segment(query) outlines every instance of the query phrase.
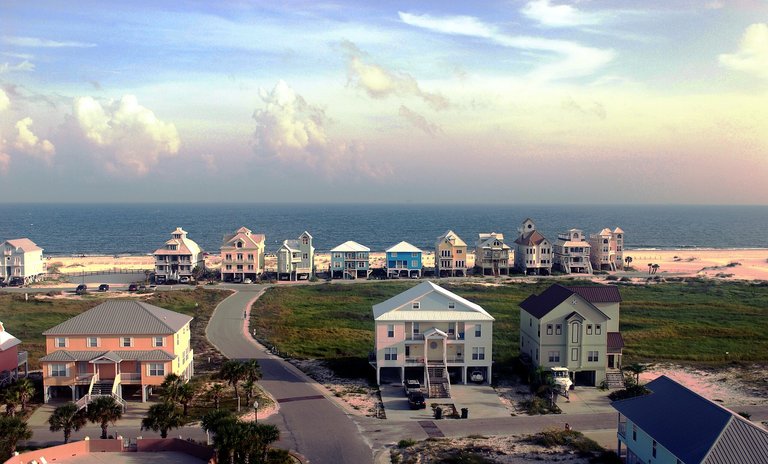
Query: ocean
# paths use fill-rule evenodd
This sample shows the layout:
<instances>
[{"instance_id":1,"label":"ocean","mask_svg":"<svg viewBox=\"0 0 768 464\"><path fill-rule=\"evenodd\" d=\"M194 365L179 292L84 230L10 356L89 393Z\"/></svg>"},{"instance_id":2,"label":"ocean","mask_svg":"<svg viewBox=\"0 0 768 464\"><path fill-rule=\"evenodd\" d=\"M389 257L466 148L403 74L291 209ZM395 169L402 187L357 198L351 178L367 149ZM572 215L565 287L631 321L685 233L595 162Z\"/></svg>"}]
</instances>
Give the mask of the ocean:
<instances>
[{"instance_id":1,"label":"ocean","mask_svg":"<svg viewBox=\"0 0 768 464\"><path fill-rule=\"evenodd\" d=\"M162 245L177 226L182 226L205 251L218 252L223 236L244 225L257 233L266 233L268 253L277 250L284 239L296 238L305 230L313 234L317 251L326 251L348 240L354 240L376 251L381 251L403 240L426 250L432 250L436 237L451 228L472 247L479 232L502 232L509 241L514 240L521 222L530 216L545 236L554 241L557 234L574 227L589 233L619 226L625 231L625 247L634 249L719 248L768 248L768 206L594 205L544 205L302 204L0 204L0 241L11 238L28 237L42 247L46 255L99 254L148 254Z\"/></svg>"}]
</instances>

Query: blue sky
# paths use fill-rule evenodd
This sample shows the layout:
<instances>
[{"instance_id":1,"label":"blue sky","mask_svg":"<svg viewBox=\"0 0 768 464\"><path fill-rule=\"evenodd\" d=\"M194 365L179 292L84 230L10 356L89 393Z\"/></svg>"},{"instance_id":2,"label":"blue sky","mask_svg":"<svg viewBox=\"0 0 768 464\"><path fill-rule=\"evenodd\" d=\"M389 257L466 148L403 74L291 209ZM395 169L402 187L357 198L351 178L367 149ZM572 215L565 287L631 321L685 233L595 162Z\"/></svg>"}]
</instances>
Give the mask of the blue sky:
<instances>
[{"instance_id":1,"label":"blue sky","mask_svg":"<svg viewBox=\"0 0 768 464\"><path fill-rule=\"evenodd\" d=\"M716 1L576 1L535 0L495 2L288 2L103 2L2 2L0 15L0 201L196 201L604 203L768 203L768 61L768 2L755 0Z\"/></svg>"}]
</instances>

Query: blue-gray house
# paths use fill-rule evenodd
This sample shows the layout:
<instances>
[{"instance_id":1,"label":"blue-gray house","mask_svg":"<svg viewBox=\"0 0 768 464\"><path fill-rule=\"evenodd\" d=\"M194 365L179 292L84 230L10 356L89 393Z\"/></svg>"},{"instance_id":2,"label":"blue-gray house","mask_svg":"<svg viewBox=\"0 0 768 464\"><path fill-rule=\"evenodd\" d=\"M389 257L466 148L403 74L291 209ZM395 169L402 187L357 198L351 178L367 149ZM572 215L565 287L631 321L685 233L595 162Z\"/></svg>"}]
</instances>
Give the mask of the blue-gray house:
<instances>
[{"instance_id":1,"label":"blue-gray house","mask_svg":"<svg viewBox=\"0 0 768 464\"><path fill-rule=\"evenodd\" d=\"M723 464L768 463L768 431L754 424L737 414L695 393L664 375L645 385L652 392L648 395L614 402L613 407L619 412L618 435L618 453L625 458L626 464Z\"/></svg>"},{"instance_id":2,"label":"blue-gray house","mask_svg":"<svg viewBox=\"0 0 768 464\"><path fill-rule=\"evenodd\" d=\"M407 242L403 241L386 250L387 273L388 277L406 277L417 278L421 277L422 271L422 257L423 251Z\"/></svg>"}]
</instances>

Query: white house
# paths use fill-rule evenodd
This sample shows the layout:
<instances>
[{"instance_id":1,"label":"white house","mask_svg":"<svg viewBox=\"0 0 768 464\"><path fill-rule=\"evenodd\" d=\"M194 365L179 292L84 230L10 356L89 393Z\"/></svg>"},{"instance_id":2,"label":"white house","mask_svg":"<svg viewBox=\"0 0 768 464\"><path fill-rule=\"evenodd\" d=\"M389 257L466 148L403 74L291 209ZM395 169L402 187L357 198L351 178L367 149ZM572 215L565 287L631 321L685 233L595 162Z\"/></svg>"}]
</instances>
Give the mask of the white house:
<instances>
[{"instance_id":1,"label":"white house","mask_svg":"<svg viewBox=\"0 0 768 464\"><path fill-rule=\"evenodd\" d=\"M0 261L0 276L3 280L8 281L15 277L23 279L25 283L38 280L45 272L45 267L42 254L43 250L28 238L21 238L4 241L0 246L2 253Z\"/></svg>"},{"instance_id":2,"label":"white house","mask_svg":"<svg viewBox=\"0 0 768 464\"><path fill-rule=\"evenodd\" d=\"M204 266L204 255L202 250L197 243L187 237L187 232L178 226L171 234L171 238L160 248L154 251L155 263L155 279L157 283L162 283L169 280L178 280L184 277L191 277L195 268Z\"/></svg>"},{"instance_id":3,"label":"white house","mask_svg":"<svg viewBox=\"0 0 768 464\"><path fill-rule=\"evenodd\" d=\"M375 324L375 350L370 360L376 371L376 379L379 384L384 379L402 382L408 379L417 379L427 386L430 397L450 397L450 381L466 383L469 375L480 373L484 382L489 383L492 372L493 317L480 306L428 281L427 281L372 307Z\"/></svg>"},{"instance_id":4,"label":"white house","mask_svg":"<svg viewBox=\"0 0 768 464\"><path fill-rule=\"evenodd\" d=\"M297 239L285 240L277 252L277 267L278 279L282 278L290 280L308 279L312 277L314 273L314 256L313 237L305 230Z\"/></svg>"},{"instance_id":5,"label":"white house","mask_svg":"<svg viewBox=\"0 0 768 464\"><path fill-rule=\"evenodd\" d=\"M480 274L497 276L509 274L509 253L511 248L504 242L504 234L493 232L491 233L480 233L476 242L475 255L475 266Z\"/></svg>"},{"instance_id":6,"label":"white house","mask_svg":"<svg viewBox=\"0 0 768 464\"><path fill-rule=\"evenodd\" d=\"M565 273L581 273L592 274L592 269L590 257L591 251L591 246L582 230L578 229L570 229L569 231L559 234L553 248L553 263L556 268Z\"/></svg>"},{"instance_id":7,"label":"white house","mask_svg":"<svg viewBox=\"0 0 768 464\"><path fill-rule=\"evenodd\" d=\"M515 268L519 271L525 274L548 275L551 273L553 254L552 245L536 228L534 221L528 217L521 225L518 230L519 235L515 242L516 249L514 255Z\"/></svg>"}]
</instances>

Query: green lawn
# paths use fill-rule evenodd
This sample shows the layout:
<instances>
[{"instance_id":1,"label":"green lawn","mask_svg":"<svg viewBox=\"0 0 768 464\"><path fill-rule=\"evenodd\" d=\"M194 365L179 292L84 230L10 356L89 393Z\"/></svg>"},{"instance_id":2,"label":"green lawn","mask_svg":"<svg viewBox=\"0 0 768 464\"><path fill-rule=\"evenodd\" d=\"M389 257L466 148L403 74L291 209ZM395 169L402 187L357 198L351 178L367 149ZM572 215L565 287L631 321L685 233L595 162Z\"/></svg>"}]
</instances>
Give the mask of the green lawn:
<instances>
[{"instance_id":1,"label":"green lawn","mask_svg":"<svg viewBox=\"0 0 768 464\"><path fill-rule=\"evenodd\" d=\"M729 361L768 362L768 285L709 281L693 281L685 283L622 286L621 328L625 341L625 363L636 361L683 361L719 364ZM252 326L256 327L259 338L294 356L332 360L336 359L365 358L373 346L373 322L371 306L399 293L416 284L412 282L378 282L350 285L327 284L312 286L270 288L254 306ZM552 282L531 284L515 283L495 287L476 285L446 285L448 289L482 306L497 319L494 328L494 360L499 363L507 363L517 356L519 340L519 303L532 293L539 293Z\"/></svg>"}]
</instances>

